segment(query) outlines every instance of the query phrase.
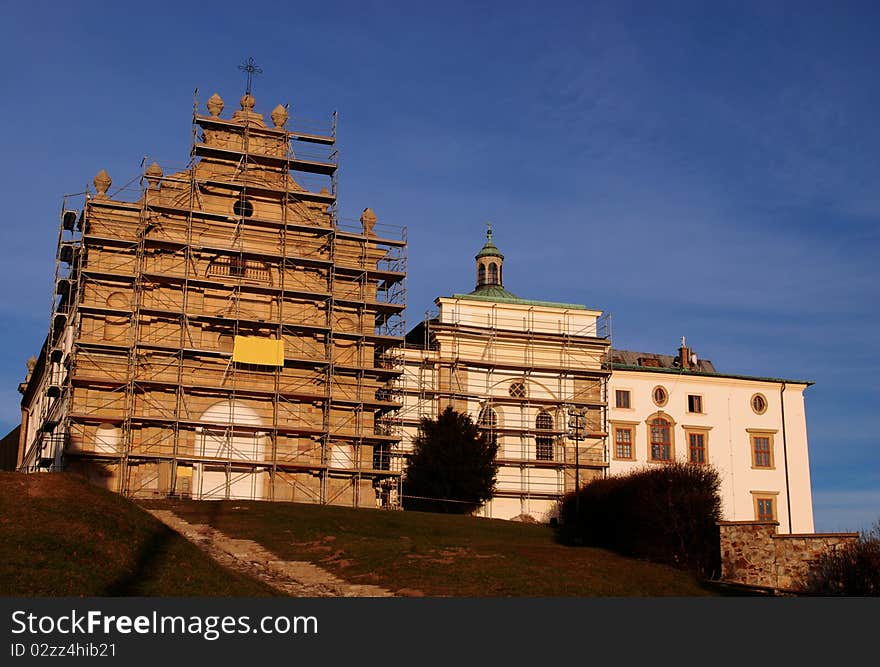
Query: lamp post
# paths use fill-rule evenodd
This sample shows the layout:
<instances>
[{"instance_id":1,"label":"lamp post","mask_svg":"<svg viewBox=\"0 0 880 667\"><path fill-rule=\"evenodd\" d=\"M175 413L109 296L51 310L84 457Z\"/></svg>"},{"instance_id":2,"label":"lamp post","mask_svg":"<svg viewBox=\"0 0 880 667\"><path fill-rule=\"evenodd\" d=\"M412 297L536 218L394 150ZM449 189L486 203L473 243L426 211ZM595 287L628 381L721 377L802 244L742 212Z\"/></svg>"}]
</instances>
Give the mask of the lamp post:
<instances>
[{"instance_id":1,"label":"lamp post","mask_svg":"<svg viewBox=\"0 0 880 667\"><path fill-rule=\"evenodd\" d=\"M578 409L571 406L568 410L569 419L568 424L571 436L575 442L575 523L579 523L580 512L579 483L579 444L581 439L581 435L586 425L586 420L583 409Z\"/></svg>"}]
</instances>

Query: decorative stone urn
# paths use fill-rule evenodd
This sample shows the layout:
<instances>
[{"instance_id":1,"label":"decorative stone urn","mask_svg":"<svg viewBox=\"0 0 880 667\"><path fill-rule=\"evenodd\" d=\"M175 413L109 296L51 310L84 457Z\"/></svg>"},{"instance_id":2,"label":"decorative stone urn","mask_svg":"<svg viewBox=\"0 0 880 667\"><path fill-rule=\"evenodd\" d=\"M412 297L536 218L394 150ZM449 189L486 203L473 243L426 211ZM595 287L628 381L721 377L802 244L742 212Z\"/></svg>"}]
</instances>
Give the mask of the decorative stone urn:
<instances>
[{"instance_id":1,"label":"decorative stone urn","mask_svg":"<svg viewBox=\"0 0 880 667\"><path fill-rule=\"evenodd\" d=\"M101 199L107 198L106 193L112 182L112 181L106 171L102 169L98 173L93 180L97 193L96 198Z\"/></svg>"},{"instance_id":2,"label":"decorative stone urn","mask_svg":"<svg viewBox=\"0 0 880 667\"><path fill-rule=\"evenodd\" d=\"M271 118L275 127L281 129L287 123L289 116L287 109L283 106L279 104L271 113Z\"/></svg>"},{"instance_id":3,"label":"decorative stone urn","mask_svg":"<svg viewBox=\"0 0 880 667\"><path fill-rule=\"evenodd\" d=\"M368 236L373 235L373 228L377 221L377 217L371 208L365 208L360 217L360 221L362 225L364 235Z\"/></svg>"},{"instance_id":4,"label":"decorative stone urn","mask_svg":"<svg viewBox=\"0 0 880 667\"><path fill-rule=\"evenodd\" d=\"M149 189L154 190L158 190L160 186L160 180L164 174L160 166L155 161L144 171L149 185Z\"/></svg>"},{"instance_id":5,"label":"decorative stone urn","mask_svg":"<svg viewBox=\"0 0 880 667\"><path fill-rule=\"evenodd\" d=\"M208 100L206 104L208 110L212 117L218 117L224 108L225 105L223 99L215 92Z\"/></svg>"}]
</instances>

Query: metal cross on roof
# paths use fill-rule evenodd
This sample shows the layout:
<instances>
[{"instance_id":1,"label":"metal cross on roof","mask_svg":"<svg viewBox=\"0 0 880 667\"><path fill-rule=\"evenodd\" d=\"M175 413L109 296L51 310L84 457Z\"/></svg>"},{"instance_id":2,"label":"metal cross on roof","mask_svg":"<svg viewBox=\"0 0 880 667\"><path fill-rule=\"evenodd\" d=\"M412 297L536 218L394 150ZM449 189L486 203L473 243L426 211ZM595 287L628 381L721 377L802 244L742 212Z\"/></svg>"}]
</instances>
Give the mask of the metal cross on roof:
<instances>
[{"instance_id":1,"label":"metal cross on roof","mask_svg":"<svg viewBox=\"0 0 880 667\"><path fill-rule=\"evenodd\" d=\"M238 66L239 69L247 73L247 79L246 94L251 94L253 76L264 73L262 69L256 65L253 57L249 57L247 61Z\"/></svg>"}]
</instances>

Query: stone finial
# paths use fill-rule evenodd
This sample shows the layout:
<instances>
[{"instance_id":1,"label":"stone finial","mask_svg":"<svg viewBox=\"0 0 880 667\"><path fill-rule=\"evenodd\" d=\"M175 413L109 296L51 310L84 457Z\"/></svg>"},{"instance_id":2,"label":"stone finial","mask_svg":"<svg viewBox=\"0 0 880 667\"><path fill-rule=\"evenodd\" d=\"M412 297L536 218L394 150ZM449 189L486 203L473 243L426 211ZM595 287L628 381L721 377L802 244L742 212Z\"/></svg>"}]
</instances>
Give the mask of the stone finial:
<instances>
[{"instance_id":1,"label":"stone finial","mask_svg":"<svg viewBox=\"0 0 880 667\"><path fill-rule=\"evenodd\" d=\"M163 171L159 165L154 161L145 171L145 175L149 184L149 188L152 190L158 190L160 181L163 175Z\"/></svg>"},{"instance_id":2,"label":"stone finial","mask_svg":"<svg viewBox=\"0 0 880 667\"><path fill-rule=\"evenodd\" d=\"M373 234L373 228L377 221L377 217L371 208L365 208L360 217L360 221L363 227L363 233L368 236Z\"/></svg>"},{"instance_id":3,"label":"stone finial","mask_svg":"<svg viewBox=\"0 0 880 667\"><path fill-rule=\"evenodd\" d=\"M286 107L279 104L272 112L270 116L276 128L283 128L287 121L288 121L289 115Z\"/></svg>"},{"instance_id":4,"label":"stone finial","mask_svg":"<svg viewBox=\"0 0 880 667\"><path fill-rule=\"evenodd\" d=\"M225 105L223 99L215 92L208 100L206 104L208 110L212 117L219 117L219 114L222 112Z\"/></svg>"},{"instance_id":5,"label":"stone finial","mask_svg":"<svg viewBox=\"0 0 880 667\"><path fill-rule=\"evenodd\" d=\"M106 198L106 192L112 183L111 179L105 170L101 169L93 180L97 193L96 197L101 199Z\"/></svg>"},{"instance_id":6,"label":"stone finial","mask_svg":"<svg viewBox=\"0 0 880 667\"><path fill-rule=\"evenodd\" d=\"M246 93L240 100L241 111L253 111L255 104L255 99L250 93Z\"/></svg>"},{"instance_id":7,"label":"stone finial","mask_svg":"<svg viewBox=\"0 0 880 667\"><path fill-rule=\"evenodd\" d=\"M30 356L26 363L27 370L29 375L32 373L37 363L36 357Z\"/></svg>"}]
</instances>

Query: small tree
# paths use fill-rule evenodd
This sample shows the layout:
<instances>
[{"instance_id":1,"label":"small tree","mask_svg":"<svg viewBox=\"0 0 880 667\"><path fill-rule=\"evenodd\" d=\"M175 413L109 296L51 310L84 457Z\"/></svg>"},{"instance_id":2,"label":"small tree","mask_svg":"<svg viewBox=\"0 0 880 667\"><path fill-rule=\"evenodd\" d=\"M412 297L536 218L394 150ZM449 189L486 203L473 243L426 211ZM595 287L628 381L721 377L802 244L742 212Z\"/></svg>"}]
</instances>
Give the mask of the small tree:
<instances>
[{"instance_id":1,"label":"small tree","mask_svg":"<svg viewBox=\"0 0 880 667\"><path fill-rule=\"evenodd\" d=\"M436 420L422 418L419 433L414 442L414 450L406 469L403 484L403 507L408 510L463 514L472 512L493 496L497 469L495 461L498 445L474 424L470 417L448 407Z\"/></svg>"}]
</instances>

